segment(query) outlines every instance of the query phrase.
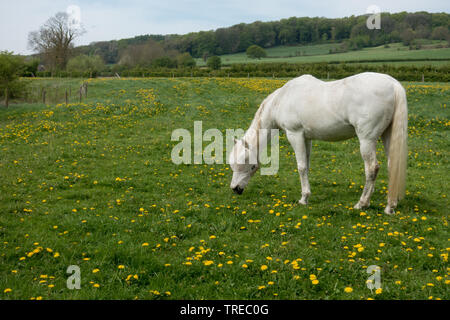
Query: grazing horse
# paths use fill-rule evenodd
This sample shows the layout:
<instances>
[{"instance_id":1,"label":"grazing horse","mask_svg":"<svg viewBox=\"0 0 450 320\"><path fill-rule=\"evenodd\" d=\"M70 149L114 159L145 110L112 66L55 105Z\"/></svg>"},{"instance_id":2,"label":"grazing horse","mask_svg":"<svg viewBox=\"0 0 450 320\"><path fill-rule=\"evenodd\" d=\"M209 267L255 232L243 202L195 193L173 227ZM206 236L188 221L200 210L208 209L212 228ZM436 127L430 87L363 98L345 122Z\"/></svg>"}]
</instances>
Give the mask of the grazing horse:
<instances>
[{"instance_id":1,"label":"grazing horse","mask_svg":"<svg viewBox=\"0 0 450 320\"><path fill-rule=\"evenodd\" d=\"M241 194L252 176L259 167L259 160L252 164L250 159L259 159L259 155L270 138L269 130L260 129L280 129L285 131L287 137L295 152L302 190L300 204L306 205L311 192L308 177L312 140L341 141L357 136L360 143L360 151L364 161L366 182L360 200L353 208L364 209L369 205L379 167L376 157L377 140L381 137L388 160L389 183L387 204L385 208L385 214L393 214L399 200L404 197L405 189L407 150L407 102L405 90L397 80L385 74L366 72L335 81L327 82L321 81L310 75L304 75L291 80L268 96L261 104L255 115L250 127L242 138L236 141L229 158L233 175L230 187L234 192Z\"/></svg>"}]
</instances>

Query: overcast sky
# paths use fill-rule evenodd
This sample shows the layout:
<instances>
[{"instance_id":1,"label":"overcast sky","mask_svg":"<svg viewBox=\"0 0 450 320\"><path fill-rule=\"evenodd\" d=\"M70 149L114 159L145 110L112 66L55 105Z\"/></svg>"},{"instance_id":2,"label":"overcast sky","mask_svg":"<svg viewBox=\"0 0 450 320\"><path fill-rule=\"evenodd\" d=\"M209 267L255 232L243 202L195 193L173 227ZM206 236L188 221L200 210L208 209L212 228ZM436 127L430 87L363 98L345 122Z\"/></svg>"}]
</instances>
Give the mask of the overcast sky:
<instances>
[{"instance_id":1,"label":"overcast sky","mask_svg":"<svg viewBox=\"0 0 450 320\"><path fill-rule=\"evenodd\" d=\"M28 33L39 28L49 17L60 11L66 11L71 4L79 7L81 11L81 21L87 32L83 37L77 40L77 45L90 43L95 41L119 39L146 34L169 34L174 33L183 34L196 31L213 29L230 26L242 22L249 23L257 20L264 21L271 21L294 16L318 16L331 18L365 14L367 9L371 5L377 5L383 12L418 11L441 12L450 12L450 0L368 0L323 0L223 0L217 1L211 0L54 0L0 0L0 50L7 50L28 55L27 42Z\"/></svg>"}]
</instances>

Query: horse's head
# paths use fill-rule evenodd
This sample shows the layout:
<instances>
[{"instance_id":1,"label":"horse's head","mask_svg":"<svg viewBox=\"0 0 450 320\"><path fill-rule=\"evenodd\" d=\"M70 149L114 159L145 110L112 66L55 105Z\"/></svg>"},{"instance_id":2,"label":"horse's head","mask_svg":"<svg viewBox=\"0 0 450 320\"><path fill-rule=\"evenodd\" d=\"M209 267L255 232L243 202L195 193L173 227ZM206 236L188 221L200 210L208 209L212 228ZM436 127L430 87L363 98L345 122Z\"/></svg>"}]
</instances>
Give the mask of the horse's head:
<instances>
[{"instance_id":1,"label":"horse's head","mask_svg":"<svg viewBox=\"0 0 450 320\"><path fill-rule=\"evenodd\" d=\"M231 168L233 172L232 180L230 186L233 191L238 194L242 194L250 179L257 170L259 166L256 148L250 146L243 138L239 140L235 140L235 144L230 154L229 162Z\"/></svg>"}]
</instances>

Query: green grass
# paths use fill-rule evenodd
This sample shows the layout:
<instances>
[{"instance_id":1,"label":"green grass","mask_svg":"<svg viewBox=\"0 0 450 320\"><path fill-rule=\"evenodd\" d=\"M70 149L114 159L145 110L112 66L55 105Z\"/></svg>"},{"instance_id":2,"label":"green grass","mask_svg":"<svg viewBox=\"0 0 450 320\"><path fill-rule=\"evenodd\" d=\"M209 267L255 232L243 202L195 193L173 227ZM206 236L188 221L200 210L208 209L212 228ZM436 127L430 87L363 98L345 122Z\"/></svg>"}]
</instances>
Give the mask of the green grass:
<instances>
[{"instance_id":1,"label":"green grass","mask_svg":"<svg viewBox=\"0 0 450 320\"><path fill-rule=\"evenodd\" d=\"M280 172L275 176L255 176L242 196L234 195L229 188L231 174L228 165L174 165L170 158L172 148L171 133L175 128L185 128L193 132L193 121L203 120L203 129L247 128L259 104L267 94L283 84L286 80L246 79L154 79L92 80L89 85L88 99L81 104L59 105L16 105L0 111L0 175L2 179L0 194L0 299L334 299L449 299L448 230L449 115L448 108L450 89L449 84L422 84L406 83L409 105L409 154L407 196L399 205L399 213L393 216L383 215L387 187L386 161L380 143L378 151L381 168L370 208L362 213L351 208L359 199L363 182L363 166L356 139L336 143L314 142L310 178L312 194L308 207L298 205L300 186L293 152L284 135L280 140ZM366 286L366 268L371 265L381 266L382 294L371 292ZM81 270L81 290L66 289L68 265L78 265ZM61 86L79 87L79 80L64 80ZM313 285L310 276L315 275L320 282ZM345 287L352 287L353 293L344 292ZM34 80L37 87L44 80Z\"/></svg>"},{"instance_id":2,"label":"green grass","mask_svg":"<svg viewBox=\"0 0 450 320\"><path fill-rule=\"evenodd\" d=\"M276 62L299 63L336 62L342 62L346 61L357 62L362 60L376 62L383 59L382 63L395 64L404 63L395 60L406 59L408 64L420 62L421 63L436 65L448 64L450 60L450 48L431 48L425 45L419 50L408 50L410 48L399 43L390 44L388 49L383 46L367 48L361 50L342 53L330 54L329 50L339 46L341 44L335 44L329 43L327 44L322 44L302 46L295 46L289 47L283 46L270 48L266 49L267 54L267 58L259 59L251 59L247 57L245 53L230 54L221 56L222 64L226 65L240 63L261 63ZM444 61L419 61L422 59L448 59ZM205 64L202 59L197 59L197 66L204 66ZM391 62L385 60L394 60Z\"/></svg>"}]
</instances>

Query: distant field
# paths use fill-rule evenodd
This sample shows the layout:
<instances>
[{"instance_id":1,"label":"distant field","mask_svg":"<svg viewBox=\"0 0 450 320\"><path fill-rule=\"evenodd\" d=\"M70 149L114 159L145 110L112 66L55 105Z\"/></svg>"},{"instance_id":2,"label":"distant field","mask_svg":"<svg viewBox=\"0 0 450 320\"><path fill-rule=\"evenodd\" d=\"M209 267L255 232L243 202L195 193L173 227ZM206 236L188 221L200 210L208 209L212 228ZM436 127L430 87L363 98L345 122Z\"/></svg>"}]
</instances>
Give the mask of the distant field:
<instances>
[{"instance_id":1,"label":"distant field","mask_svg":"<svg viewBox=\"0 0 450 320\"><path fill-rule=\"evenodd\" d=\"M430 64L435 65L441 65L450 63L450 48L430 49L427 45L423 45L424 49L416 50L409 50L409 48L399 43L391 44L388 49L383 46L368 48L361 50L342 53L330 54L330 50L340 46L337 44L323 44L304 46L299 46L289 47L283 46L266 49L268 57L260 60L247 58L246 54L242 53L226 55L221 56L223 65L242 63L256 63L277 62L300 63L334 62L337 61L341 62L348 61L364 61L364 63L383 63L400 65L403 64L409 64L413 62L418 65ZM448 59L445 61L421 61L421 59ZM197 59L197 65L202 66L206 63L201 59ZM407 59L412 61L397 61L395 60Z\"/></svg>"}]
</instances>

